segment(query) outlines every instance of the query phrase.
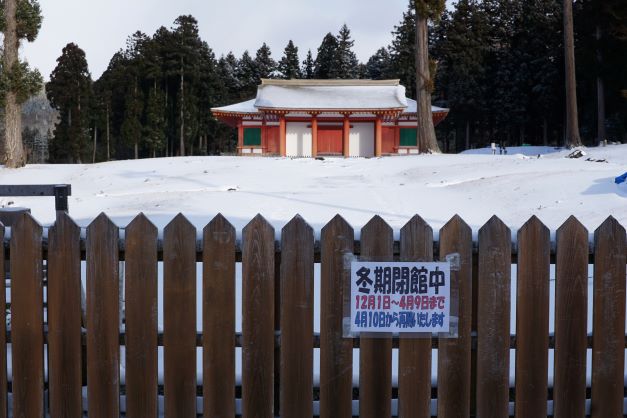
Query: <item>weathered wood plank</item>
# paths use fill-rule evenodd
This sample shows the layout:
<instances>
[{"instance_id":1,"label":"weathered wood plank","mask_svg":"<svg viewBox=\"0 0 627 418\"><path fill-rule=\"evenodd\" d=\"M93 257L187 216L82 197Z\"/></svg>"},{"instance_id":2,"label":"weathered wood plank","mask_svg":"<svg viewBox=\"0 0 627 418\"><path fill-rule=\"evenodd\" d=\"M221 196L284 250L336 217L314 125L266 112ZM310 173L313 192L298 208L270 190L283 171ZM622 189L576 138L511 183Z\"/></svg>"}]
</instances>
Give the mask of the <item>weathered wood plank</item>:
<instances>
[{"instance_id":1,"label":"weathered wood plank","mask_svg":"<svg viewBox=\"0 0 627 418\"><path fill-rule=\"evenodd\" d=\"M274 228L259 214L243 230L243 251L242 258L243 284L242 288L243 302L242 328L243 334L242 354L243 358L242 387L243 416L252 417L269 418L273 417L274 403L273 384L274 364L274 277L275 273L274 258Z\"/></svg>"},{"instance_id":2,"label":"weathered wood plank","mask_svg":"<svg viewBox=\"0 0 627 418\"><path fill-rule=\"evenodd\" d=\"M592 403L591 412L593 418L623 417L624 377L623 379L624 365L625 295L626 259L627 249L625 228L618 223L615 218L609 217L595 232L594 293L592 371Z\"/></svg>"},{"instance_id":3,"label":"weathered wood plank","mask_svg":"<svg viewBox=\"0 0 627 418\"><path fill-rule=\"evenodd\" d=\"M0 256L0 307L3 307L0 310L0 388L7 388L7 344L6 299L6 284L4 247ZM3 389L0 393L0 418L6 418L8 413L7 406L7 390ZM5 227L0 222L0 242L4 243Z\"/></svg>"},{"instance_id":4,"label":"weathered wood plank","mask_svg":"<svg viewBox=\"0 0 627 418\"><path fill-rule=\"evenodd\" d=\"M56 417L82 417L82 369L81 324L81 265L80 228L66 213L60 213L49 233L48 264L48 328L49 370L50 414Z\"/></svg>"},{"instance_id":5,"label":"weathered wood plank","mask_svg":"<svg viewBox=\"0 0 627 418\"><path fill-rule=\"evenodd\" d=\"M431 335L426 335L420 339L412 338L403 338L403 335L399 340L399 362L398 381L399 417L403 418L416 417L430 417L431 389ZM401 261L433 261L433 230L422 218L416 215L401 229L400 241Z\"/></svg>"},{"instance_id":6,"label":"weathered wood plank","mask_svg":"<svg viewBox=\"0 0 627 418\"><path fill-rule=\"evenodd\" d=\"M204 416L219 418L232 418L235 414L235 265L235 229L222 215L218 215L204 228L203 235L204 246L203 253L203 376Z\"/></svg>"},{"instance_id":7,"label":"weathered wood plank","mask_svg":"<svg viewBox=\"0 0 627 418\"><path fill-rule=\"evenodd\" d=\"M313 319L314 265L314 240L313 229L299 216L297 216L282 229L281 280L281 360L280 364L281 376L280 408L282 418L297 418L313 416Z\"/></svg>"},{"instance_id":8,"label":"weathered wood plank","mask_svg":"<svg viewBox=\"0 0 627 418\"><path fill-rule=\"evenodd\" d=\"M87 262L87 355L88 412L90 418L108 418L119 417L119 290L118 229L105 214L100 214L87 228L86 256Z\"/></svg>"},{"instance_id":9,"label":"weathered wood plank","mask_svg":"<svg viewBox=\"0 0 627 418\"><path fill-rule=\"evenodd\" d=\"M195 254L196 228L180 213L164 228L164 369L164 393L165 397L164 410L166 418L185 417L196 418L196 347L195 343L196 327L196 259Z\"/></svg>"},{"instance_id":10,"label":"weathered wood plank","mask_svg":"<svg viewBox=\"0 0 627 418\"><path fill-rule=\"evenodd\" d=\"M438 418L466 418L470 416L471 394L471 336L473 291L472 282L472 230L457 214L440 230L440 260L445 260L446 255L459 255L459 270L451 269L451 299L457 297L459 302L456 311L453 304L451 311L451 316L458 316L458 338L453 339L443 338L438 339Z\"/></svg>"},{"instance_id":11,"label":"weathered wood plank","mask_svg":"<svg viewBox=\"0 0 627 418\"><path fill-rule=\"evenodd\" d=\"M509 397L509 355L511 280L511 231L498 217L493 217L479 230L478 303L477 309L478 333L477 362L477 415L483 417L508 417Z\"/></svg>"},{"instance_id":12,"label":"weathered wood plank","mask_svg":"<svg viewBox=\"0 0 627 418\"><path fill-rule=\"evenodd\" d=\"M570 217L557 231L556 299L555 314L555 362L554 395L554 417L559 418L583 418L585 414L586 384L587 283L588 279L588 233L584 226L574 217Z\"/></svg>"},{"instance_id":13,"label":"weathered wood plank","mask_svg":"<svg viewBox=\"0 0 627 418\"><path fill-rule=\"evenodd\" d=\"M345 285L350 279L350 270L345 269L345 256L353 252L354 238L354 232L351 226L341 217L337 215L321 230L321 313L320 354L321 358L320 367L320 411L321 418L352 418L352 373L353 343L351 339L343 338L343 307L350 297L349 292L345 291Z\"/></svg>"},{"instance_id":14,"label":"weathered wood plank","mask_svg":"<svg viewBox=\"0 0 627 418\"><path fill-rule=\"evenodd\" d=\"M43 417L43 394L44 376L43 353L43 298L42 275L42 252L41 248L42 228L29 214L24 214L12 228L11 247L11 306L12 361L13 417Z\"/></svg>"},{"instance_id":15,"label":"weathered wood plank","mask_svg":"<svg viewBox=\"0 0 627 418\"><path fill-rule=\"evenodd\" d=\"M359 411L361 418L379 418L391 416L392 373L391 369L392 351L392 342L391 335L387 338L381 334L374 336L362 334L360 341ZM379 216L375 216L361 230L362 250L362 260L367 261L392 261L393 253L393 232L390 226Z\"/></svg>"},{"instance_id":16,"label":"weathered wood plank","mask_svg":"<svg viewBox=\"0 0 627 418\"><path fill-rule=\"evenodd\" d=\"M518 231L517 298L516 330L517 338L516 365L516 392L515 413L517 417L547 417L547 394L549 315L550 246L550 231L535 215Z\"/></svg>"},{"instance_id":17,"label":"weathered wood plank","mask_svg":"<svg viewBox=\"0 0 627 418\"><path fill-rule=\"evenodd\" d=\"M157 229L143 214L139 214L126 228L125 293L126 343L126 388L127 408L126 412L129 417L156 417L158 413L157 408L157 388L158 384L157 357Z\"/></svg>"}]
</instances>

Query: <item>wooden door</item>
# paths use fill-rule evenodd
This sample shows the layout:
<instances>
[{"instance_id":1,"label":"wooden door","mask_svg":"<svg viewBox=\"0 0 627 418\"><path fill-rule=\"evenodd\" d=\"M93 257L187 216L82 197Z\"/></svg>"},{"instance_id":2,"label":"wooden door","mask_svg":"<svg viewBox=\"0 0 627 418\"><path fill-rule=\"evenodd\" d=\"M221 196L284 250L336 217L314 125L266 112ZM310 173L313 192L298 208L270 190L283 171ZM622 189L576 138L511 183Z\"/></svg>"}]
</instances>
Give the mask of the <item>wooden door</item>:
<instances>
[{"instance_id":1,"label":"wooden door","mask_svg":"<svg viewBox=\"0 0 627 418\"><path fill-rule=\"evenodd\" d=\"M280 131L278 126L266 126L266 153L271 154L280 154Z\"/></svg>"},{"instance_id":2,"label":"wooden door","mask_svg":"<svg viewBox=\"0 0 627 418\"><path fill-rule=\"evenodd\" d=\"M342 155L342 146L343 132L341 127L329 126L318 126L318 154L335 155Z\"/></svg>"}]
</instances>

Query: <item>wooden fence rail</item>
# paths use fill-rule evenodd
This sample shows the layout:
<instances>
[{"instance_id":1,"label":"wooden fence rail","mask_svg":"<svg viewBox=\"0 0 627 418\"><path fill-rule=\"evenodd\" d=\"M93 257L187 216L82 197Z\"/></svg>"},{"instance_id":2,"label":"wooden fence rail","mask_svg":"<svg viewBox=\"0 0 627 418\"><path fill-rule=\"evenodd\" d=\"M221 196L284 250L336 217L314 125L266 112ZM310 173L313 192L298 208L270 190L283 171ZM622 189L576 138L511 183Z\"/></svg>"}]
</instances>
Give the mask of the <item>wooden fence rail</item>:
<instances>
[{"instance_id":1,"label":"wooden fence rail","mask_svg":"<svg viewBox=\"0 0 627 418\"><path fill-rule=\"evenodd\" d=\"M197 417L334 417L511 417L623 417L627 391L625 385L625 296L627 253L625 228L610 216L595 232L592 244L584 226L572 216L559 229L552 243L549 229L534 217L522 226L514 243L509 228L495 216L478 230L478 240L473 242L471 228L457 215L440 230L435 242L433 229L417 215L400 230L400 241L394 242L392 228L377 215L361 229L361 241L354 241L354 229L338 215L323 228L318 242L313 229L298 215L280 231L281 241L275 242L275 228L259 215L243 229L240 243L232 225L220 214L205 226L198 242L196 227L180 214L165 227L161 241L156 227L141 213L126 227L121 240L119 228L103 213L86 228L86 239L69 215L61 213L48 233L28 214L23 214L9 232L0 223L0 236L5 250L0 258L0 304L9 308L0 310L0 395L0 417ZM458 265L451 273L451 295L458 300L451 313L458 318L458 338L420 338L363 335L356 339L343 338L345 306L349 299L347 262L354 253L369 261L433 261L455 254ZM237 332L236 307L238 261L241 265L241 332ZM81 313L81 274L86 283L86 316ZM320 263L320 295L315 295L316 263ZM549 333L551 305L555 313L555 333ZM552 262L555 266L555 296L551 298ZM313 332L318 300L320 333ZM319 367L314 368L314 347L320 350ZM510 328L512 315L516 315L515 334ZM353 364L359 364L358 379L354 379ZM202 263L202 277L197 277L197 263ZM354 350L359 349L359 362L353 362ZM163 329L158 328L158 316L163 315ZM5 298L5 286L9 287L10 304ZM163 311L159 313L159 294L163 300ZM593 324L591 335L587 325L590 318ZM548 361L554 349L554 366ZM593 303L588 306L589 286ZM241 375L235 372L240 359Z\"/></svg>"}]
</instances>

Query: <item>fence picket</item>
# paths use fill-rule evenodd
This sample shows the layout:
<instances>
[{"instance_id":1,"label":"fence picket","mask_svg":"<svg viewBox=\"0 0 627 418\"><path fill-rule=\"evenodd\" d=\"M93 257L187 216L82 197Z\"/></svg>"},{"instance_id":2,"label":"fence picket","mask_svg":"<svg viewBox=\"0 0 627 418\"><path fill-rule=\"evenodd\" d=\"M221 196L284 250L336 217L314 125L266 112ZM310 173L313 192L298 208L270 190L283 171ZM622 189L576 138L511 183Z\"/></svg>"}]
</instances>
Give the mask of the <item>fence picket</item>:
<instances>
[{"instance_id":1,"label":"fence picket","mask_svg":"<svg viewBox=\"0 0 627 418\"><path fill-rule=\"evenodd\" d=\"M0 388L5 388L0 395L0 418L6 418L8 413L7 406L7 353L6 338L7 334L6 307L6 288L4 244L5 230L4 226L0 221L0 241L2 245L0 249L0 307L3 307L0 310Z\"/></svg>"},{"instance_id":2,"label":"fence picket","mask_svg":"<svg viewBox=\"0 0 627 418\"><path fill-rule=\"evenodd\" d=\"M282 418L297 418L313 416L313 294L314 272L314 240L313 229L298 215L282 229L281 246L282 250L281 259L281 359L280 365L281 377L280 409Z\"/></svg>"},{"instance_id":3,"label":"fence picket","mask_svg":"<svg viewBox=\"0 0 627 418\"><path fill-rule=\"evenodd\" d=\"M49 233L48 262L48 327L50 410L51 416L69 418L82 416L82 388L81 305L81 262L80 229L66 213L61 212Z\"/></svg>"},{"instance_id":4,"label":"fence picket","mask_svg":"<svg viewBox=\"0 0 627 418\"><path fill-rule=\"evenodd\" d=\"M243 230L242 271L242 304L243 308L242 321L243 340L242 349L242 400L243 406L242 415L248 417L273 418L274 400L273 389L274 359L274 256L274 229L261 215L257 215Z\"/></svg>"},{"instance_id":5,"label":"fence picket","mask_svg":"<svg viewBox=\"0 0 627 418\"><path fill-rule=\"evenodd\" d=\"M585 414L586 384L587 312L588 254L588 232L576 218L571 216L557 231L556 280L555 327L554 414L555 418L583 418Z\"/></svg>"},{"instance_id":6,"label":"fence picket","mask_svg":"<svg viewBox=\"0 0 627 418\"><path fill-rule=\"evenodd\" d=\"M352 379L353 347L352 340L343 338L343 307L350 297L344 286L350 279L350 272L345 267L345 256L354 252L354 230L341 216L337 215L321 230L321 314L320 324L321 328L320 339L320 418L352 418Z\"/></svg>"},{"instance_id":7,"label":"fence picket","mask_svg":"<svg viewBox=\"0 0 627 418\"><path fill-rule=\"evenodd\" d=\"M399 343L398 397L399 407L398 413L400 418L419 417L430 417L431 393L431 335L426 335L421 338L400 338ZM422 218L416 215L401 229L400 238L400 255L401 261L433 261L433 230Z\"/></svg>"},{"instance_id":8,"label":"fence picket","mask_svg":"<svg viewBox=\"0 0 627 418\"><path fill-rule=\"evenodd\" d=\"M41 248L42 228L29 214L22 214L12 228L11 245L11 254L17 256L11 262L11 312L13 392L13 416L18 417L43 417L43 395L44 375L43 352L43 309L33 309L42 305L43 301L42 272L42 252Z\"/></svg>"},{"instance_id":9,"label":"fence picket","mask_svg":"<svg viewBox=\"0 0 627 418\"><path fill-rule=\"evenodd\" d=\"M360 341L359 409L361 418L382 418L391 416L392 373L391 369L392 351L392 342L391 335L387 336L380 334L373 336L361 334ZM392 261L393 253L393 232L390 226L379 216L374 216L361 230L361 256L364 261Z\"/></svg>"},{"instance_id":10,"label":"fence picket","mask_svg":"<svg viewBox=\"0 0 627 418\"><path fill-rule=\"evenodd\" d=\"M196 274L196 228L180 213L164 228L164 303L164 373L165 417L196 417Z\"/></svg>"},{"instance_id":11,"label":"fence picket","mask_svg":"<svg viewBox=\"0 0 627 418\"><path fill-rule=\"evenodd\" d=\"M627 250L625 229L611 216L595 232L594 298L593 325L594 334L592 356L592 403L591 412L593 418L623 417L624 379L624 361L625 297L626 258Z\"/></svg>"},{"instance_id":12,"label":"fence picket","mask_svg":"<svg viewBox=\"0 0 627 418\"><path fill-rule=\"evenodd\" d=\"M119 417L119 300L118 229L105 214L100 214L87 228L86 256L87 260L87 376L88 390L88 414L90 418L108 418Z\"/></svg>"},{"instance_id":13,"label":"fence picket","mask_svg":"<svg viewBox=\"0 0 627 418\"><path fill-rule=\"evenodd\" d=\"M550 231L535 215L518 232L517 296L516 332L517 338L516 365L516 386L515 413L517 417L547 417L547 393L549 314L550 247Z\"/></svg>"},{"instance_id":14,"label":"fence picket","mask_svg":"<svg viewBox=\"0 0 627 418\"><path fill-rule=\"evenodd\" d=\"M497 217L492 217L479 231L479 256L477 322L478 326L477 369L477 415L483 417L509 417L509 360L510 338L511 236L509 228Z\"/></svg>"},{"instance_id":15,"label":"fence picket","mask_svg":"<svg viewBox=\"0 0 627 418\"><path fill-rule=\"evenodd\" d=\"M204 416L219 418L232 418L235 414L235 271L235 228L221 215L217 215L203 230L203 356L203 378Z\"/></svg>"},{"instance_id":16,"label":"fence picket","mask_svg":"<svg viewBox=\"0 0 627 418\"><path fill-rule=\"evenodd\" d=\"M450 339L441 337L438 342L438 418L465 418L470 416L471 372L471 336L472 314L472 232L470 228L457 214L440 230L440 259L444 260L447 255L457 255L459 262L458 269L451 269L451 299L457 297L458 301L457 311L452 305L451 316L458 316L458 338Z\"/></svg>"},{"instance_id":17,"label":"fence picket","mask_svg":"<svg viewBox=\"0 0 627 418\"><path fill-rule=\"evenodd\" d=\"M139 214L126 228L125 297L126 341L126 412L129 417L157 417L157 405L158 373L157 368L157 229L143 214Z\"/></svg>"}]
</instances>

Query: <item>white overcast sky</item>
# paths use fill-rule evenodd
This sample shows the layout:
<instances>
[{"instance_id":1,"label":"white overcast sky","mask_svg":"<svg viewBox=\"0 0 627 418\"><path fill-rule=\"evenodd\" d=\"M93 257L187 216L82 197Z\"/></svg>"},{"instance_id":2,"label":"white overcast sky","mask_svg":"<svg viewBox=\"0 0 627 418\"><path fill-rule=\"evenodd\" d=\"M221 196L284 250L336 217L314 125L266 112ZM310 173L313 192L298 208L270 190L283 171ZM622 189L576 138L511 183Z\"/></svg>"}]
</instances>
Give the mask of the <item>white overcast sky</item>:
<instances>
[{"instance_id":1,"label":"white overcast sky","mask_svg":"<svg viewBox=\"0 0 627 418\"><path fill-rule=\"evenodd\" d=\"M265 40L271 48L273 58L279 59L288 40L292 39L299 48L301 62L310 47L314 53L327 32L337 33L343 23L347 23L355 41L354 49L360 60L365 61L379 48L391 42L393 26L399 23L408 4L407 0L227 0L40 0L44 18L42 28L36 42L22 46L22 55L48 79L64 46L71 41L78 44L86 53L90 71L94 79L98 78L106 68L111 57L118 50L124 47L126 38L138 29L151 36L159 26L171 27L176 17L183 14L192 14L198 20L201 38L206 41L218 56L231 50L239 57L246 49L253 54Z\"/></svg>"}]
</instances>

